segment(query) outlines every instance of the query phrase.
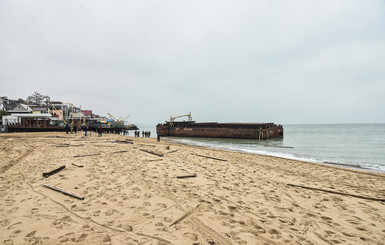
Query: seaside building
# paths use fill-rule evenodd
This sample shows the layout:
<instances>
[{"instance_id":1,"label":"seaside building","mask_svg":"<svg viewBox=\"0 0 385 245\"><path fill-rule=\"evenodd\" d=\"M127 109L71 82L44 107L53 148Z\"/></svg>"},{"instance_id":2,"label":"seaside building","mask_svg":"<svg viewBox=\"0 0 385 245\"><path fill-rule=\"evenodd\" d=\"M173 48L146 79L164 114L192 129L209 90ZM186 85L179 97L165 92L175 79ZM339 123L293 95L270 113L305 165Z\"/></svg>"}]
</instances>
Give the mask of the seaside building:
<instances>
[{"instance_id":1,"label":"seaside building","mask_svg":"<svg viewBox=\"0 0 385 245\"><path fill-rule=\"evenodd\" d=\"M7 111L12 114L13 113L32 113L33 111L28 105L22 104L18 104L16 107L11 110Z\"/></svg>"},{"instance_id":2,"label":"seaside building","mask_svg":"<svg viewBox=\"0 0 385 245\"><path fill-rule=\"evenodd\" d=\"M33 108L33 114L47 114L49 110L47 107L37 107Z\"/></svg>"},{"instance_id":3,"label":"seaside building","mask_svg":"<svg viewBox=\"0 0 385 245\"><path fill-rule=\"evenodd\" d=\"M29 103L21 99L17 100L11 100L4 96L0 98L0 109L2 110L0 124L0 128L1 132L34 131L64 131L66 125L71 125L80 129L83 124L87 124L90 130L94 130L101 126L111 132L120 132L127 129L125 125L120 125L118 126L113 123L107 121L108 117L101 116L94 114L92 110L83 110L79 107L75 106L71 103L47 100L38 102L35 99L33 104L31 101Z\"/></svg>"}]
</instances>

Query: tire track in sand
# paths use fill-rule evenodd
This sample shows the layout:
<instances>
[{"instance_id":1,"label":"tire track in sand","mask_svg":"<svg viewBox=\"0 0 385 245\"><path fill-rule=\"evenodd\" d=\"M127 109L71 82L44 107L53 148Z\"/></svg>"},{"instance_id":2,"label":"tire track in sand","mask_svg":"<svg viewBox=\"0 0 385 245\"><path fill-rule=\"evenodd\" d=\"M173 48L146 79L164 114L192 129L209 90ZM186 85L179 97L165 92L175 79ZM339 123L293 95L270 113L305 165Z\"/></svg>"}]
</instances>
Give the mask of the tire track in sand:
<instances>
[{"instance_id":1,"label":"tire track in sand","mask_svg":"<svg viewBox=\"0 0 385 245\"><path fill-rule=\"evenodd\" d=\"M190 219L195 226L199 228L199 229L202 233L216 241L218 244L228 245L232 245L234 244L233 242L228 240L219 234L209 227L202 223L199 219L195 217L191 217Z\"/></svg>"},{"instance_id":2,"label":"tire track in sand","mask_svg":"<svg viewBox=\"0 0 385 245\"><path fill-rule=\"evenodd\" d=\"M5 165L0 168L0 174L4 173L12 167L17 164L25 158L35 150L31 148L27 150L21 155L15 159L11 160L8 164Z\"/></svg>"}]
</instances>

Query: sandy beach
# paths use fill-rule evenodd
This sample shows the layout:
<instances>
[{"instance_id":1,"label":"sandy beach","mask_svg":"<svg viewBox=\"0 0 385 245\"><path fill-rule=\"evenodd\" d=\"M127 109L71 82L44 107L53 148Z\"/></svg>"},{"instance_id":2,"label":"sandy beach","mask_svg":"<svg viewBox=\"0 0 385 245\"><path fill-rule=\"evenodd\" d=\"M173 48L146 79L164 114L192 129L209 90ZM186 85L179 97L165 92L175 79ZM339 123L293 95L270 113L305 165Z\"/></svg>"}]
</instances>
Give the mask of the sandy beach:
<instances>
[{"instance_id":1,"label":"sandy beach","mask_svg":"<svg viewBox=\"0 0 385 245\"><path fill-rule=\"evenodd\" d=\"M210 244L385 244L385 174L381 174L321 165L279 158L176 144L162 139L159 143L154 138L138 138L109 134L98 137L96 133L86 137L80 132L76 134L59 133L22 133L0 134L0 229L0 243L5 244ZM79 199L48 188L44 185L60 188L77 195ZM45 177L42 175L65 165L64 169Z\"/></svg>"}]
</instances>

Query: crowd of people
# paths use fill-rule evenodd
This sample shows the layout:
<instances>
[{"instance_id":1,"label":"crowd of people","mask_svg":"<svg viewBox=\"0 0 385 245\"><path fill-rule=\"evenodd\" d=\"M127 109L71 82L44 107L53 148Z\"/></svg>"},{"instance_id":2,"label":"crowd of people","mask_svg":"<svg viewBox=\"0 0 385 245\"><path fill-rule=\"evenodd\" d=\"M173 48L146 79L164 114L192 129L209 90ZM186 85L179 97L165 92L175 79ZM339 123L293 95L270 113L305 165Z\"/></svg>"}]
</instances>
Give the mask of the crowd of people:
<instances>
[{"instance_id":1,"label":"crowd of people","mask_svg":"<svg viewBox=\"0 0 385 245\"><path fill-rule=\"evenodd\" d=\"M142 133L141 131L142 137L150 137L151 136L151 132L149 131L142 131ZM135 131L134 133L135 137L140 137L140 131Z\"/></svg>"},{"instance_id":2,"label":"crowd of people","mask_svg":"<svg viewBox=\"0 0 385 245\"><path fill-rule=\"evenodd\" d=\"M144 137L148 138L151 137L151 132L149 131L145 131L139 132L141 131L137 130L134 133L135 137ZM74 126L71 124L66 124L65 126L65 130L68 135L69 131L71 133L77 133L77 128L75 124ZM86 137L89 130L89 126L85 124L84 123L81 127L81 129L85 134ZM104 127L100 126L96 128L96 132L97 132L99 137L102 137L103 129L103 128ZM124 135L129 135L128 132L129 131L124 131ZM158 138L158 142L160 139L160 134L158 134L157 136ZM95 131L95 128L94 129Z\"/></svg>"}]
</instances>

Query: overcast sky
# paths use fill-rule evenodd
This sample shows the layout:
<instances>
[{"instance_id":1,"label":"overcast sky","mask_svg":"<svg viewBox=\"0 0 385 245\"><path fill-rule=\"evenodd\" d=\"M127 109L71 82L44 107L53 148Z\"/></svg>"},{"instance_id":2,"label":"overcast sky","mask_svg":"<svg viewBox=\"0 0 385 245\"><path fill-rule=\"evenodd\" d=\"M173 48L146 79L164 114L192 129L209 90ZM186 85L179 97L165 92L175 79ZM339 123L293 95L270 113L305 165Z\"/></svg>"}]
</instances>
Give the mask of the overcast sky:
<instances>
[{"instance_id":1,"label":"overcast sky","mask_svg":"<svg viewBox=\"0 0 385 245\"><path fill-rule=\"evenodd\" d=\"M35 91L48 95L54 100L69 102L100 115L112 114L117 117L130 115L129 121L135 123L158 123L169 119L170 115L191 113L195 121L302 123L385 123L385 1L375 0L264 1L228 0L139 1L123 0L119 1L73 0L59 1L1 0L0 6L0 95L13 99L25 99Z\"/></svg>"}]
</instances>

